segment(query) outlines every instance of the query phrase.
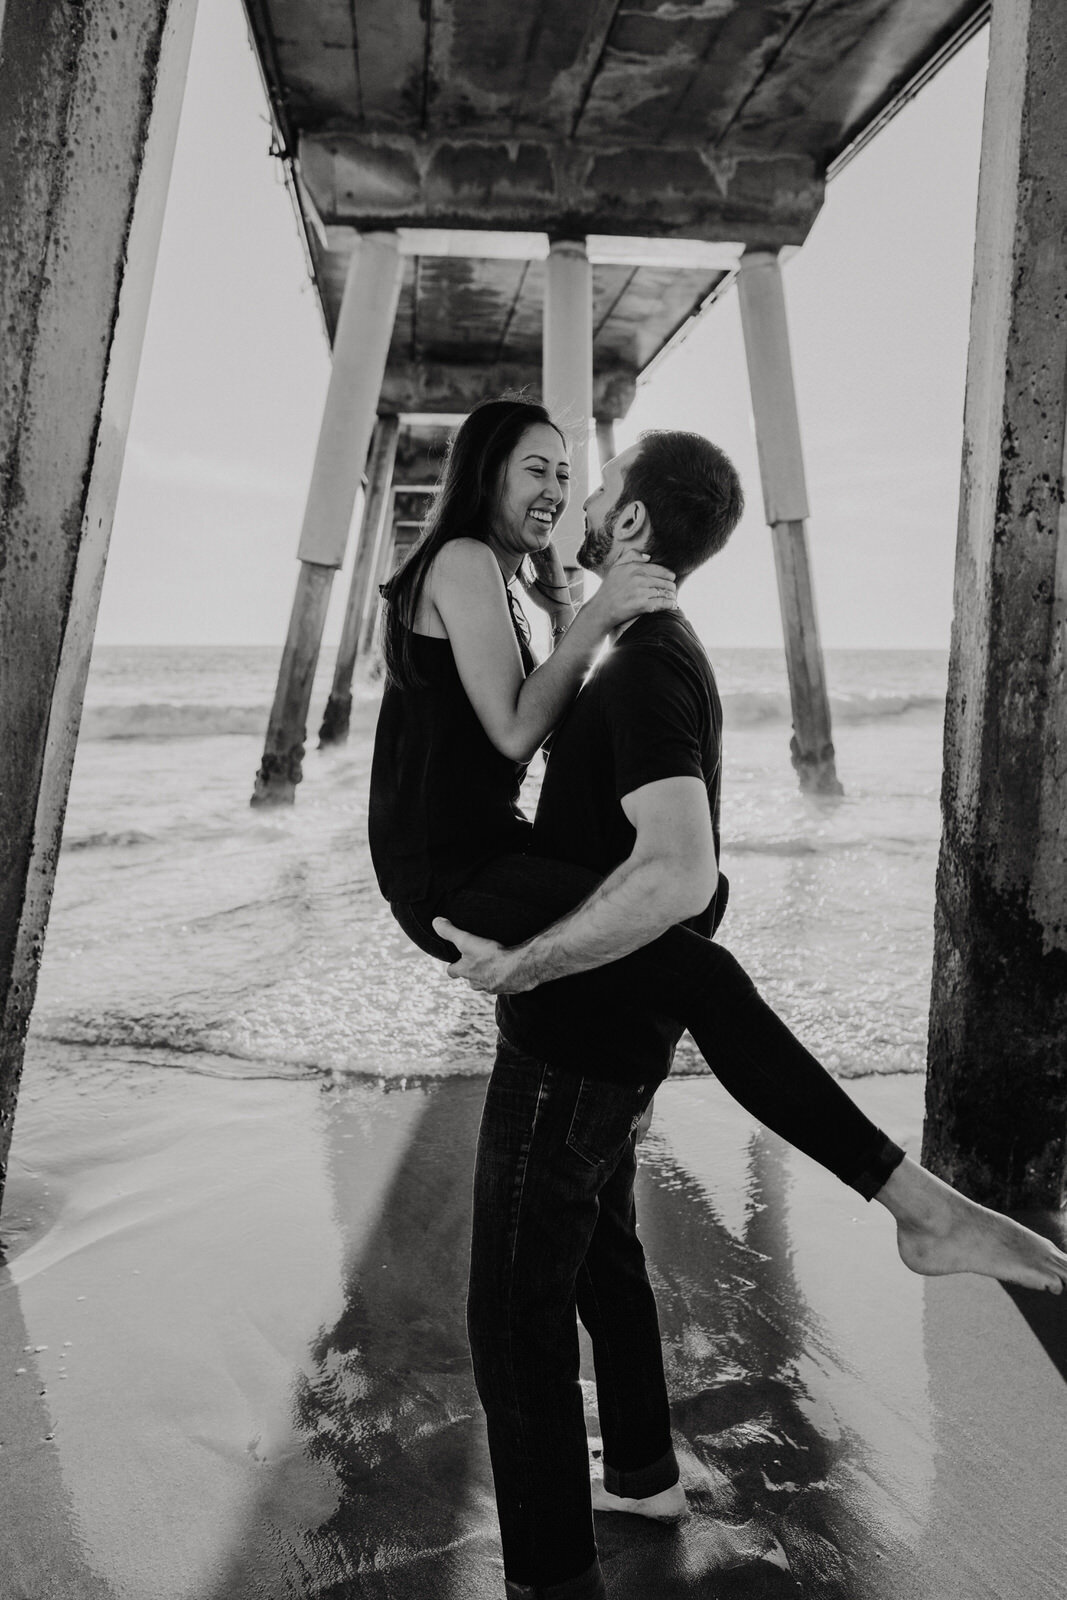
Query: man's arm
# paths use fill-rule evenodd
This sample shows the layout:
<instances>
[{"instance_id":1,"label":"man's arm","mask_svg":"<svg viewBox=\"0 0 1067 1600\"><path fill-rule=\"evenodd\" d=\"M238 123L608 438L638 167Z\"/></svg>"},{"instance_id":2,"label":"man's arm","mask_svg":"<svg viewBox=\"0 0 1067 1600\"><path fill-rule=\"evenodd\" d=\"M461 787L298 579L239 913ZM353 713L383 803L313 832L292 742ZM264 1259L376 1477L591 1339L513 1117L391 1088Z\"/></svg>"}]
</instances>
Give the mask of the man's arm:
<instances>
[{"instance_id":1,"label":"man's arm","mask_svg":"<svg viewBox=\"0 0 1067 1600\"><path fill-rule=\"evenodd\" d=\"M579 907L527 942L510 949L455 928L444 918L434 918L434 929L461 950L461 959L448 968L450 976L466 978L474 988L496 993L516 993L614 961L653 941L672 926L704 911L716 890L717 868L706 787L696 776L677 776L649 783L624 796L620 804L637 835L631 853Z\"/></svg>"}]
</instances>

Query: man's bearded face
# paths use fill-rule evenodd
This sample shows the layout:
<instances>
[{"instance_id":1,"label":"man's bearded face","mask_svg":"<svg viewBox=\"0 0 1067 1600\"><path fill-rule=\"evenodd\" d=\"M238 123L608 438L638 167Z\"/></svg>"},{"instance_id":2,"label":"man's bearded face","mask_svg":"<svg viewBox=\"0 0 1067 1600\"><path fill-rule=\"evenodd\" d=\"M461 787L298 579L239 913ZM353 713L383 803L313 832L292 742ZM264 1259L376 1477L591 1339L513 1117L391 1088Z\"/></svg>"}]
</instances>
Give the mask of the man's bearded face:
<instances>
[{"instance_id":1,"label":"man's bearded face","mask_svg":"<svg viewBox=\"0 0 1067 1600\"><path fill-rule=\"evenodd\" d=\"M601 571L607 562L614 545L613 533L619 514L619 507L615 505L605 512L600 527L595 527L591 524L587 513L585 537L577 555L577 561L580 566L591 572Z\"/></svg>"}]
</instances>

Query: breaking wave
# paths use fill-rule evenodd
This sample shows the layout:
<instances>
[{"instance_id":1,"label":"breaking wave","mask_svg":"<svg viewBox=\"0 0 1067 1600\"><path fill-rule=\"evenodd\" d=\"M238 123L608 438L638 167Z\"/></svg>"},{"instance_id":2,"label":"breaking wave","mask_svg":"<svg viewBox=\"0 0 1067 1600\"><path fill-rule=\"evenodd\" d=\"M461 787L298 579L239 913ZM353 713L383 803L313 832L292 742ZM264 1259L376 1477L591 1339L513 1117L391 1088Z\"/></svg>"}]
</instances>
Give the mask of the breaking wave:
<instances>
[{"instance_id":1,"label":"breaking wave","mask_svg":"<svg viewBox=\"0 0 1067 1600\"><path fill-rule=\"evenodd\" d=\"M269 714L266 705L158 703L87 706L83 716L81 738L92 741L163 740L241 735L261 736L265 731ZM831 715L839 723L867 722L883 718L898 718L912 712L943 712L944 698L934 695L893 693L831 695ZM791 718L789 694L786 690L726 691L722 696L727 727L742 728L775 723L790 724Z\"/></svg>"},{"instance_id":2,"label":"breaking wave","mask_svg":"<svg viewBox=\"0 0 1067 1600\"><path fill-rule=\"evenodd\" d=\"M267 726L268 712L266 706L233 706L187 703L145 703L132 705L87 706L83 716L81 738L95 741L118 740L162 740L233 735L263 735Z\"/></svg>"},{"instance_id":3,"label":"breaking wave","mask_svg":"<svg viewBox=\"0 0 1067 1600\"><path fill-rule=\"evenodd\" d=\"M291 1038L271 1037L269 1028L250 1036L247 1027L223 1017L215 1019L171 1012L152 1015L124 1015L115 1011L34 1017L31 1035L34 1046L77 1052L85 1061L97 1055L161 1068L214 1076L295 1079L319 1078L340 1083L352 1079L407 1085L459 1077L488 1077L494 1059L492 1013L487 1009L484 1033L466 1041L467 1048L429 1048L421 1055L414 1051L385 1053L375 1038L351 1039L342 1034L336 1041L308 1041L301 1045Z\"/></svg>"},{"instance_id":4,"label":"breaking wave","mask_svg":"<svg viewBox=\"0 0 1067 1600\"><path fill-rule=\"evenodd\" d=\"M930 694L875 693L830 695L831 717L840 724L872 721L882 718L897 718L912 712L944 712L944 697ZM729 727L752 727L774 722L789 724L792 720L788 691L781 691L727 691L722 696L725 723Z\"/></svg>"},{"instance_id":5,"label":"breaking wave","mask_svg":"<svg viewBox=\"0 0 1067 1600\"><path fill-rule=\"evenodd\" d=\"M75 851L106 848L129 848L155 842L155 835L136 829L130 829L112 832L101 831L83 835L64 835L63 845L64 851Z\"/></svg>"}]
</instances>

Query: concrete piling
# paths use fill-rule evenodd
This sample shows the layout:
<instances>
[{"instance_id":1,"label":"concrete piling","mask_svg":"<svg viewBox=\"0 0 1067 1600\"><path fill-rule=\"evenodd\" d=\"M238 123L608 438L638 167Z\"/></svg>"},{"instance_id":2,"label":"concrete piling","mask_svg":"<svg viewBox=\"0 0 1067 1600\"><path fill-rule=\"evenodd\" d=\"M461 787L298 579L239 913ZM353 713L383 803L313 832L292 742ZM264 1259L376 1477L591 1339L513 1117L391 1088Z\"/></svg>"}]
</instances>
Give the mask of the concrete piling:
<instances>
[{"instance_id":1,"label":"concrete piling","mask_svg":"<svg viewBox=\"0 0 1067 1600\"><path fill-rule=\"evenodd\" d=\"M843 793L837 774L824 662L818 628L806 531L808 504L781 270L776 251L746 251L739 270L738 287L766 518L771 528L793 719L792 760L803 790L828 796Z\"/></svg>"},{"instance_id":2,"label":"concrete piling","mask_svg":"<svg viewBox=\"0 0 1067 1600\"><path fill-rule=\"evenodd\" d=\"M943 832L936 893L935 939L923 1160L978 1200L1014 1208L1061 1207L1067 1199L1067 519L1064 512L1064 467L1067 424L1067 13L1060 0L994 0L981 162L942 792Z\"/></svg>"},{"instance_id":3,"label":"concrete piling","mask_svg":"<svg viewBox=\"0 0 1067 1600\"><path fill-rule=\"evenodd\" d=\"M357 494L367 458L394 322L402 271L397 236L393 233L368 235L354 242L333 348L333 362L298 552L301 570L252 805L292 803L301 776L311 688L317 664L333 572L342 565Z\"/></svg>"},{"instance_id":4,"label":"concrete piling","mask_svg":"<svg viewBox=\"0 0 1067 1600\"><path fill-rule=\"evenodd\" d=\"M346 742L348 736L352 697L351 689L370 583L383 530L399 435L399 418L393 414L379 417L374 430L368 466L364 506L332 686L319 733L319 748Z\"/></svg>"},{"instance_id":5,"label":"concrete piling","mask_svg":"<svg viewBox=\"0 0 1067 1600\"><path fill-rule=\"evenodd\" d=\"M362 662L373 650L381 602L379 590L392 571L395 548L395 491L390 489L386 501L386 507L377 544L371 582L368 589L360 630L357 660Z\"/></svg>"},{"instance_id":6,"label":"concrete piling","mask_svg":"<svg viewBox=\"0 0 1067 1600\"><path fill-rule=\"evenodd\" d=\"M599 416L595 420L595 429L599 462L601 469L607 461L613 458L617 452L615 441L614 418Z\"/></svg>"},{"instance_id":7,"label":"concrete piling","mask_svg":"<svg viewBox=\"0 0 1067 1600\"><path fill-rule=\"evenodd\" d=\"M6 1170L27 1029L45 936L98 605L151 290L195 17L195 0L146 0L132 11L118 0L8 0L0 12L0 311L5 343L0 395L0 654L0 846L0 1199Z\"/></svg>"},{"instance_id":8,"label":"concrete piling","mask_svg":"<svg viewBox=\"0 0 1067 1600\"><path fill-rule=\"evenodd\" d=\"M551 242L547 260L543 322L543 396L546 409L567 433L571 451L570 498L566 512L557 525L553 536L576 599L580 601L583 575L575 560L584 535L583 504L589 492L589 430L593 415L593 350L592 269L584 239L556 239Z\"/></svg>"}]
</instances>

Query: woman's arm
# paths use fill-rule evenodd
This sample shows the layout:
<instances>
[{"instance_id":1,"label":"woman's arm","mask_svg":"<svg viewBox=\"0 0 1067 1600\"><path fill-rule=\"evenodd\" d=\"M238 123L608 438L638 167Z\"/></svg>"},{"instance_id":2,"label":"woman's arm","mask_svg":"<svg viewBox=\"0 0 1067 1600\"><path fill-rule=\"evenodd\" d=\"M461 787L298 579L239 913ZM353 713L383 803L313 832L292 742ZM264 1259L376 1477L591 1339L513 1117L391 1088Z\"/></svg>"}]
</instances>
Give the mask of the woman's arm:
<instances>
[{"instance_id":1,"label":"woman's arm","mask_svg":"<svg viewBox=\"0 0 1067 1600\"><path fill-rule=\"evenodd\" d=\"M448 636L463 687L489 739L501 753L517 761L528 761L572 700L606 637L614 628L644 611L669 609L676 603L672 573L645 560L622 561L610 570L595 597L583 606L549 658L526 678L509 611L501 569L489 548L475 539L450 540L435 559L428 583L431 599Z\"/></svg>"},{"instance_id":2,"label":"woman's arm","mask_svg":"<svg viewBox=\"0 0 1067 1600\"><path fill-rule=\"evenodd\" d=\"M551 628L551 648L555 648L575 618L576 612L566 574L555 547L551 544L532 554L520 566L516 575L529 601L548 616Z\"/></svg>"}]
</instances>

